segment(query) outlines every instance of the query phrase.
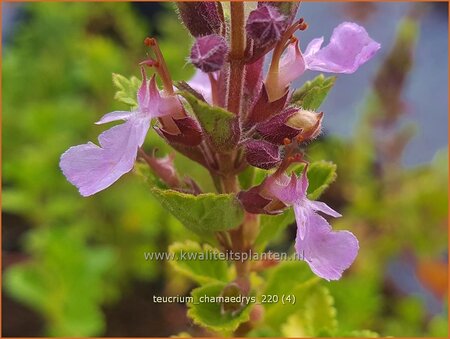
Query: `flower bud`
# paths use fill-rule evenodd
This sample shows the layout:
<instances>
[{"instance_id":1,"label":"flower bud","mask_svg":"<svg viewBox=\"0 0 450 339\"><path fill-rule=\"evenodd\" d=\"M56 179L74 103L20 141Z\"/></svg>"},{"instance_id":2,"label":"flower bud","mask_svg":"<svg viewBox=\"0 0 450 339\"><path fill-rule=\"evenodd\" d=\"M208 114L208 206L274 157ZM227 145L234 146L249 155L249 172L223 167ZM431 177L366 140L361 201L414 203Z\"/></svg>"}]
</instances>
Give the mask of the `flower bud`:
<instances>
[{"instance_id":1,"label":"flower bud","mask_svg":"<svg viewBox=\"0 0 450 339\"><path fill-rule=\"evenodd\" d=\"M210 35L197 38L191 50L190 58L190 62L205 73L215 72L221 69L225 62L228 51L228 47L225 39L218 35L212 34L214 35Z\"/></svg>"},{"instance_id":2,"label":"flower bud","mask_svg":"<svg viewBox=\"0 0 450 339\"><path fill-rule=\"evenodd\" d=\"M287 91L282 97L274 101L269 101L267 90L264 84L261 87L260 93L258 97L252 105L252 107L244 123L244 129L248 129L252 127L256 124L262 122L266 120L270 117L275 115L282 111L286 104L288 93Z\"/></svg>"},{"instance_id":3,"label":"flower bud","mask_svg":"<svg viewBox=\"0 0 450 339\"><path fill-rule=\"evenodd\" d=\"M323 116L323 112L318 113L311 111L300 109L286 121L286 125L293 128L297 129L302 130L302 139L305 140L312 139L316 137L320 134L321 130L321 124Z\"/></svg>"},{"instance_id":4,"label":"flower bud","mask_svg":"<svg viewBox=\"0 0 450 339\"><path fill-rule=\"evenodd\" d=\"M237 194L237 197L246 211L253 214L261 214L276 215L282 213L286 205L277 199L272 198L261 192L265 190L265 185L264 181L261 185L253 187L246 191L242 191Z\"/></svg>"},{"instance_id":5,"label":"flower bud","mask_svg":"<svg viewBox=\"0 0 450 339\"><path fill-rule=\"evenodd\" d=\"M258 2L258 7L266 6L270 6L277 9L281 14L285 16L286 24L291 24L293 21L295 17L299 7L300 3L300 1L261 1L263 2Z\"/></svg>"},{"instance_id":6,"label":"flower bud","mask_svg":"<svg viewBox=\"0 0 450 339\"><path fill-rule=\"evenodd\" d=\"M298 113L298 109L294 107L289 107L266 121L259 123L256 128L261 137L268 141L279 145L283 144L285 138L291 139L295 137L300 133L301 133L302 129L295 126L288 125L287 122Z\"/></svg>"},{"instance_id":7,"label":"flower bud","mask_svg":"<svg viewBox=\"0 0 450 339\"><path fill-rule=\"evenodd\" d=\"M247 162L253 166L263 169L269 169L274 167L281 162L280 151L278 146L263 140L250 140L245 143L245 153Z\"/></svg>"},{"instance_id":8,"label":"flower bud","mask_svg":"<svg viewBox=\"0 0 450 339\"><path fill-rule=\"evenodd\" d=\"M266 212L265 207L272 201L264 197L260 194L260 190L259 186L255 186L246 191L242 191L237 194L237 197L246 211L250 213L257 214L273 214Z\"/></svg>"},{"instance_id":9,"label":"flower bud","mask_svg":"<svg viewBox=\"0 0 450 339\"><path fill-rule=\"evenodd\" d=\"M242 289L236 282L232 282L225 286L221 292L220 296L227 298L239 300L238 298L243 297L241 296L248 295ZM241 301L237 301L233 302L221 302L221 313L224 314L230 313L233 315L237 313L243 309L246 305Z\"/></svg>"},{"instance_id":10,"label":"flower bud","mask_svg":"<svg viewBox=\"0 0 450 339\"><path fill-rule=\"evenodd\" d=\"M222 7L219 2L211 1L200 1L196 2L176 2L181 19L191 34L196 37L212 34L224 34L225 30L225 24Z\"/></svg>"},{"instance_id":11,"label":"flower bud","mask_svg":"<svg viewBox=\"0 0 450 339\"><path fill-rule=\"evenodd\" d=\"M155 174L165 183L171 188L178 188L180 185L180 181L173 162L174 158L173 154L168 155L162 158L157 158L155 155L151 156L147 155L141 150L140 154L150 167Z\"/></svg>"},{"instance_id":12,"label":"flower bud","mask_svg":"<svg viewBox=\"0 0 450 339\"><path fill-rule=\"evenodd\" d=\"M262 305L256 304L258 305L254 305L254 306L250 312L250 322L253 324L259 324L263 321L264 317L265 311L264 307Z\"/></svg>"},{"instance_id":13,"label":"flower bud","mask_svg":"<svg viewBox=\"0 0 450 339\"><path fill-rule=\"evenodd\" d=\"M179 119L172 119L173 122L178 130L178 133L171 133L163 128L161 127L155 127L155 129L160 135L166 139L169 144L179 144L192 147L200 144L203 139L202 131L199 125L196 120L189 116L184 117Z\"/></svg>"},{"instance_id":14,"label":"flower bud","mask_svg":"<svg viewBox=\"0 0 450 339\"><path fill-rule=\"evenodd\" d=\"M250 13L246 25L246 30L249 37L253 39L255 43L260 47L268 46L279 40L281 38L282 34L286 28L286 19L284 15L280 14L277 8L267 5L262 5Z\"/></svg>"}]
</instances>

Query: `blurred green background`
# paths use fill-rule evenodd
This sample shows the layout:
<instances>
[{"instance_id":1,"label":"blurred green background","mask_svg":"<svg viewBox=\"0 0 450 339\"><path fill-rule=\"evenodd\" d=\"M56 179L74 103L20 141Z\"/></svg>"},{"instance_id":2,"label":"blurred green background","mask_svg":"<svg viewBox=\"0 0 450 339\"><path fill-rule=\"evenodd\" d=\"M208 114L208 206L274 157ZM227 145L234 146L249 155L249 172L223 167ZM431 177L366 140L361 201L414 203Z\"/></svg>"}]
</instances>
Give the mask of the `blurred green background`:
<instances>
[{"instance_id":1,"label":"blurred green background","mask_svg":"<svg viewBox=\"0 0 450 339\"><path fill-rule=\"evenodd\" d=\"M59 157L69 146L95 140L104 127L93 125L104 113L127 107L113 99L115 91L111 79L111 73L140 76L137 64L145 57L144 36L157 36L174 79L187 80L194 72L186 62L191 40L178 21L172 4L84 3L28 3L9 8L14 15L3 38L2 98L3 126L2 206L3 280L2 336L169 336L185 330L197 335L205 334L187 319L183 304L153 304L152 295L184 295L192 286L162 262L145 262L143 252L165 251L171 242L193 237L151 197L148 190L136 176L126 175L109 189L89 198L82 198L65 179L58 167ZM405 168L402 159L404 151L421 127L405 114L403 92L410 84L414 58L420 22L436 10L431 4L422 6L404 6L400 14L409 18L391 32L375 69L371 72L364 97L352 102L353 131L344 135L327 133L309 147L309 158L330 160L338 164L338 179L322 198L345 216L332 225L352 230L360 240L361 249L357 260L342 280L327 284L334 297L340 323L344 330L369 328L385 336L447 336L447 273L448 163L447 150L438 146L428 150L433 160ZM364 21L360 14L378 8L356 3L345 7L346 19ZM293 242L295 225L272 242L272 249L287 249ZM146 147L158 147L162 155L168 150L154 133L149 133ZM191 164L178 155L177 164L181 172ZM205 174L198 167L192 166L193 177ZM343 82L343 91L353 90ZM308 21L314 30L312 17Z\"/></svg>"}]
</instances>

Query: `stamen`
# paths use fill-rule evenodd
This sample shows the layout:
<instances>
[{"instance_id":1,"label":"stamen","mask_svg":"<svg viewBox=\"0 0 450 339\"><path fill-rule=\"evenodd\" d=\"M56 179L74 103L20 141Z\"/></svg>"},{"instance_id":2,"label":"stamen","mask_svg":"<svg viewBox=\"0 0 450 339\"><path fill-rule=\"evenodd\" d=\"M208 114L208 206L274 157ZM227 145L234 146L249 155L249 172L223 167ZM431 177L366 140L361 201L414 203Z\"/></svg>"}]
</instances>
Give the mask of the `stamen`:
<instances>
[{"instance_id":1,"label":"stamen","mask_svg":"<svg viewBox=\"0 0 450 339\"><path fill-rule=\"evenodd\" d=\"M293 159L297 162L301 161L303 158L303 154L301 153L297 153L294 158L296 159Z\"/></svg>"},{"instance_id":2,"label":"stamen","mask_svg":"<svg viewBox=\"0 0 450 339\"><path fill-rule=\"evenodd\" d=\"M292 141L288 138L284 138L283 141L283 143L285 146L291 144Z\"/></svg>"},{"instance_id":3,"label":"stamen","mask_svg":"<svg viewBox=\"0 0 450 339\"><path fill-rule=\"evenodd\" d=\"M148 47L154 46L156 43L155 39L154 38L146 37L144 40L144 44Z\"/></svg>"},{"instance_id":4,"label":"stamen","mask_svg":"<svg viewBox=\"0 0 450 339\"><path fill-rule=\"evenodd\" d=\"M159 47L156 39L148 37L144 39L144 45L150 48L154 55L154 59L150 57L146 60L140 63L140 65L146 65L149 67L154 67L162 82L164 90L169 96L174 96L173 83L169 72L163 56ZM179 112L175 112L170 116L164 116L159 118L159 120L165 130L169 133L176 135L180 133L178 126L174 122L173 118L180 118L186 116L185 112L182 108Z\"/></svg>"},{"instance_id":5,"label":"stamen","mask_svg":"<svg viewBox=\"0 0 450 339\"><path fill-rule=\"evenodd\" d=\"M298 143L300 143L304 141L304 138L302 134L300 134L296 136L295 139Z\"/></svg>"},{"instance_id":6,"label":"stamen","mask_svg":"<svg viewBox=\"0 0 450 339\"><path fill-rule=\"evenodd\" d=\"M299 40L292 35L298 30L306 29L303 17L296 22L289 27L284 33L280 40L276 45L274 49L270 66L269 70L265 84L268 91L270 101L271 100L275 100L281 96L285 89L286 88L280 88L278 70L279 72L279 65L283 52L288 48L291 43L297 43Z\"/></svg>"},{"instance_id":7,"label":"stamen","mask_svg":"<svg viewBox=\"0 0 450 339\"><path fill-rule=\"evenodd\" d=\"M174 93L173 87L173 83L162 53L159 47L156 39L148 37L144 39L144 44L150 48L154 52L156 60L151 59L142 63L148 66L154 66L156 70L162 81L165 90L169 95L173 95Z\"/></svg>"},{"instance_id":8,"label":"stamen","mask_svg":"<svg viewBox=\"0 0 450 339\"><path fill-rule=\"evenodd\" d=\"M307 23L301 23L303 24L299 25L299 30L303 31L307 29L309 27Z\"/></svg>"},{"instance_id":9,"label":"stamen","mask_svg":"<svg viewBox=\"0 0 450 339\"><path fill-rule=\"evenodd\" d=\"M154 67L156 68L160 66L159 62L150 58L148 60L142 61L142 62L138 64L141 65L145 65L149 67Z\"/></svg>"}]
</instances>

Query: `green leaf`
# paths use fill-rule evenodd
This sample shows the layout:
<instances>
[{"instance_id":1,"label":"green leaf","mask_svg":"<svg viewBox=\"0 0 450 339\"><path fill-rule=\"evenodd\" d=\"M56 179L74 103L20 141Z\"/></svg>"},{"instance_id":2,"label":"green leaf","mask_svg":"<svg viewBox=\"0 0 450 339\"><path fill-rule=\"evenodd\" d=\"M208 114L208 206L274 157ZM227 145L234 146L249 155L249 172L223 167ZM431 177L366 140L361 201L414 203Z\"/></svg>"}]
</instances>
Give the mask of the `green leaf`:
<instances>
[{"instance_id":1,"label":"green leaf","mask_svg":"<svg viewBox=\"0 0 450 339\"><path fill-rule=\"evenodd\" d=\"M237 176L242 190L246 190L250 188L253 184L253 182L255 175L255 171L256 167L250 166L249 166Z\"/></svg>"},{"instance_id":2,"label":"green leaf","mask_svg":"<svg viewBox=\"0 0 450 339\"><path fill-rule=\"evenodd\" d=\"M47 332L55 337L66 336L78 337L93 336L101 334L105 326L100 304L105 299L110 288L109 274L117 261L114 252L109 247L86 246L84 238L80 237L79 228L62 228L53 226L34 230L27 239L27 248L32 251L31 259L25 263L12 266L4 274L4 288L8 294L39 312L48 324Z\"/></svg>"},{"instance_id":3,"label":"green leaf","mask_svg":"<svg viewBox=\"0 0 450 339\"><path fill-rule=\"evenodd\" d=\"M356 330L352 331L339 333L338 332L336 336L350 338L378 338L379 336L379 334L375 332L368 330Z\"/></svg>"},{"instance_id":4,"label":"green leaf","mask_svg":"<svg viewBox=\"0 0 450 339\"><path fill-rule=\"evenodd\" d=\"M292 209L290 209L279 215L261 215L260 231L255 241L255 247L261 250L263 250L268 242L272 239L276 237L281 231L289 225L293 223L295 219Z\"/></svg>"},{"instance_id":5,"label":"green leaf","mask_svg":"<svg viewBox=\"0 0 450 339\"><path fill-rule=\"evenodd\" d=\"M170 338L192 338L191 334L187 332L183 332L185 331L181 332L180 332L175 335L170 336Z\"/></svg>"},{"instance_id":6,"label":"green leaf","mask_svg":"<svg viewBox=\"0 0 450 339\"><path fill-rule=\"evenodd\" d=\"M286 261L281 263L273 269L269 270L269 274L266 287L263 294L270 295L277 295L280 299L283 295L287 296L289 295L294 296L295 302L294 304L278 302L274 303L268 303L264 304L266 311L265 321L274 328L279 328L282 323L292 314L297 311L309 294L309 291L320 279L313 274L308 266L304 261Z\"/></svg>"},{"instance_id":7,"label":"green leaf","mask_svg":"<svg viewBox=\"0 0 450 339\"><path fill-rule=\"evenodd\" d=\"M175 85L178 90L187 92L191 94L196 98L200 100L205 101L205 100L202 94L201 94L191 87L187 82L183 81L179 81L175 83Z\"/></svg>"},{"instance_id":8,"label":"green leaf","mask_svg":"<svg viewBox=\"0 0 450 339\"><path fill-rule=\"evenodd\" d=\"M232 149L237 143L239 136L237 132L238 128L238 122L234 114L219 107L210 105L186 91L181 91L180 94L188 101L202 128L208 137L214 147L218 150L224 151Z\"/></svg>"},{"instance_id":9,"label":"green leaf","mask_svg":"<svg viewBox=\"0 0 450 339\"><path fill-rule=\"evenodd\" d=\"M337 176L336 171L337 166L333 163L328 161L316 161L308 165L307 175L309 183L307 194L309 199L314 200L318 199L321 194L327 189L332 182L334 182ZM299 175L301 174L304 168L305 164L300 164L295 168L295 172Z\"/></svg>"},{"instance_id":10,"label":"green leaf","mask_svg":"<svg viewBox=\"0 0 450 339\"><path fill-rule=\"evenodd\" d=\"M242 208L234 194L218 194L208 193L196 195L182 193L174 190L164 190L157 188L151 188L152 194L157 198L164 208L170 212L190 230L200 235L211 234L212 232L229 230L236 227L242 223L244 213Z\"/></svg>"},{"instance_id":11,"label":"green leaf","mask_svg":"<svg viewBox=\"0 0 450 339\"><path fill-rule=\"evenodd\" d=\"M15 213L19 214L20 213L24 213L34 207L32 203L25 192L18 189L11 188L3 189L2 196L2 210L6 212Z\"/></svg>"},{"instance_id":12,"label":"green leaf","mask_svg":"<svg viewBox=\"0 0 450 339\"><path fill-rule=\"evenodd\" d=\"M334 300L327 288L323 286L316 286L311 292L305 302L305 308L302 313L305 320L305 324L308 334L312 336L329 336L335 332L337 328L336 311L334 304Z\"/></svg>"},{"instance_id":13,"label":"green leaf","mask_svg":"<svg viewBox=\"0 0 450 339\"><path fill-rule=\"evenodd\" d=\"M222 291L226 285L225 283L217 283L203 286L195 289L190 293L193 298L193 302L188 303L188 316L197 324L203 327L205 327L221 333L234 331L240 324L249 320L250 304L245 307L237 314L233 314L229 312L223 313L221 311L221 302L208 302L200 299L205 296L212 297L216 297L220 296Z\"/></svg>"},{"instance_id":14,"label":"green leaf","mask_svg":"<svg viewBox=\"0 0 450 339\"><path fill-rule=\"evenodd\" d=\"M322 74L321 74L312 80L307 82L300 88L295 91L292 96L291 103L298 106L308 110L316 111L320 106L325 99L335 82L336 78L335 76L330 77L326 77Z\"/></svg>"},{"instance_id":15,"label":"green leaf","mask_svg":"<svg viewBox=\"0 0 450 339\"><path fill-rule=\"evenodd\" d=\"M175 270L184 275L201 284L220 282L228 282L228 266L226 260L221 260L217 257L213 257L214 253L219 254L219 250L208 245L201 245L192 241L188 241L184 243L173 243L169 248L169 253L175 259L170 261L170 263Z\"/></svg>"},{"instance_id":16,"label":"green leaf","mask_svg":"<svg viewBox=\"0 0 450 339\"><path fill-rule=\"evenodd\" d=\"M288 338L303 338L308 336L305 329L305 326L303 317L298 312L293 314L288 317L286 322L281 326L281 330L282 334L280 337L282 336Z\"/></svg>"},{"instance_id":17,"label":"green leaf","mask_svg":"<svg viewBox=\"0 0 450 339\"><path fill-rule=\"evenodd\" d=\"M137 107L137 92L142 82L142 81L137 78L133 76L129 79L117 73L113 73L112 76L113 83L117 90L115 94L114 99L115 99L132 107Z\"/></svg>"},{"instance_id":18,"label":"green leaf","mask_svg":"<svg viewBox=\"0 0 450 339\"><path fill-rule=\"evenodd\" d=\"M336 335L337 329L336 311L333 305L334 301L327 288L322 286L316 286L308 290L308 293L302 301L295 312L289 316L287 321L280 327L284 337L331 337Z\"/></svg>"}]
</instances>

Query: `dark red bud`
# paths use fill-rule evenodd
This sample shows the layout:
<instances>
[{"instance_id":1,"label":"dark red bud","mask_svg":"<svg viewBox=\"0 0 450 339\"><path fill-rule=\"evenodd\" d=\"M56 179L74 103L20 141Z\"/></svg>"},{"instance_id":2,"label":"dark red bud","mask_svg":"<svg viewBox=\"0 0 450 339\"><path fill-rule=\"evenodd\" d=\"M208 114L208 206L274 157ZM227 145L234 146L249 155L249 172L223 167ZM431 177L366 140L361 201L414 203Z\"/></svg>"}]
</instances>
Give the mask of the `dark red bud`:
<instances>
[{"instance_id":1,"label":"dark red bud","mask_svg":"<svg viewBox=\"0 0 450 339\"><path fill-rule=\"evenodd\" d=\"M178 119L173 119L173 121L178 128L180 132L176 134L170 133L162 128L155 127L158 133L164 137L170 144L180 144L191 147L199 145L203 139L202 131L199 125L196 120L189 116Z\"/></svg>"},{"instance_id":2,"label":"dark red bud","mask_svg":"<svg viewBox=\"0 0 450 339\"><path fill-rule=\"evenodd\" d=\"M263 138L275 144L281 145L284 144L285 139L291 139L297 136L302 130L302 129L294 125L289 125L287 122L298 112L297 108L290 107L284 110L280 113L267 120L256 125L256 129L261 136Z\"/></svg>"},{"instance_id":3,"label":"dark red bud","mask_svg":"<svg viewBox=\"0 0 450 339\"><path fill-rule=\"evenodd\" d=\"M269 212L264 209L272 201L260 195L260 186L255 186L246 191L242 191L238 193L237 197L246 211L250 213L257 214L278 214Z\"/></svg>"},{"instance_id":4,"label":"dark red bud","mask_svg":"<svg viewBox=\"0 0 450 339\"><path fill-rule=\"evenodd\" d=\"M225 31L225 23L223 15L222 5L218 2L212 1L200 1L196 2L176 2L181 19L186 27L193 36L196 37L213 34L220 34L224 35Z\"/></svg>"},{"instance_id":5,"label":"dark red bud","mask_svg":"<svg viewBox=\"0 0 450 339\"><path fill-rule=\"evenodd\" d=\"M254 40L254 43L261 47L271 45L280 39L286 28L286 17L280 13L277 8L267 5L263 5L250 12L246 25L246 29L248 36Z\"/></svg>"},{"instance_id":6,"label":"dark red bud","mask_svg":"<svg viewBox=\"0 0 450 339\"><path fill-rule=\"evenodd\" d=\"M246 160L251 165L263 169L268 169L272 168L276 166L281 162L280 151L278 146L263 140L249 140L244 144Z\"/></svg>"},{"instance_id":7,"label":"dark red bud","mask_svg":"<svg viewBox=\"0 0 450 339\"><path fill-rule=\"evenodd\" d=\"M288 90L281 98L274 101L270 102L268 96L267 91L263 83L258 99L254 103L250 112L244 124L244 128L247 129L252 127L258 123L266 120L270 117L275 115L282 111L286 104L287 99L288 95Z\"/></svg>"},{"instance_id":8,"label":"dark red bud","mask_svg":"<svg viewBox=\"0 0 450 339\"><path fill-rule=\"evenodd\" d=\"M284 203L277 199L271 197L267 192L264 194L262 193L266 191L265 186L265 181L261 184L253 187L246 191L242 191L237 194L237 197L246 211L253 214L261 214L276 215L282 213L286 206Z\"/></svg>"},{"instance_id":9,"label":"dark red bud","mask_svg":"<svg viewBox=\"0 0 450 339\"><path fill-rule=\"evenodd\" d=\"M204 72L208 73L217 71L221 69L225 62L228 51L228 47L226 41L223 37L214 34L197 38L191 50L190 58L190 62L198 68Z\"/></svg>"}]
</instances>

